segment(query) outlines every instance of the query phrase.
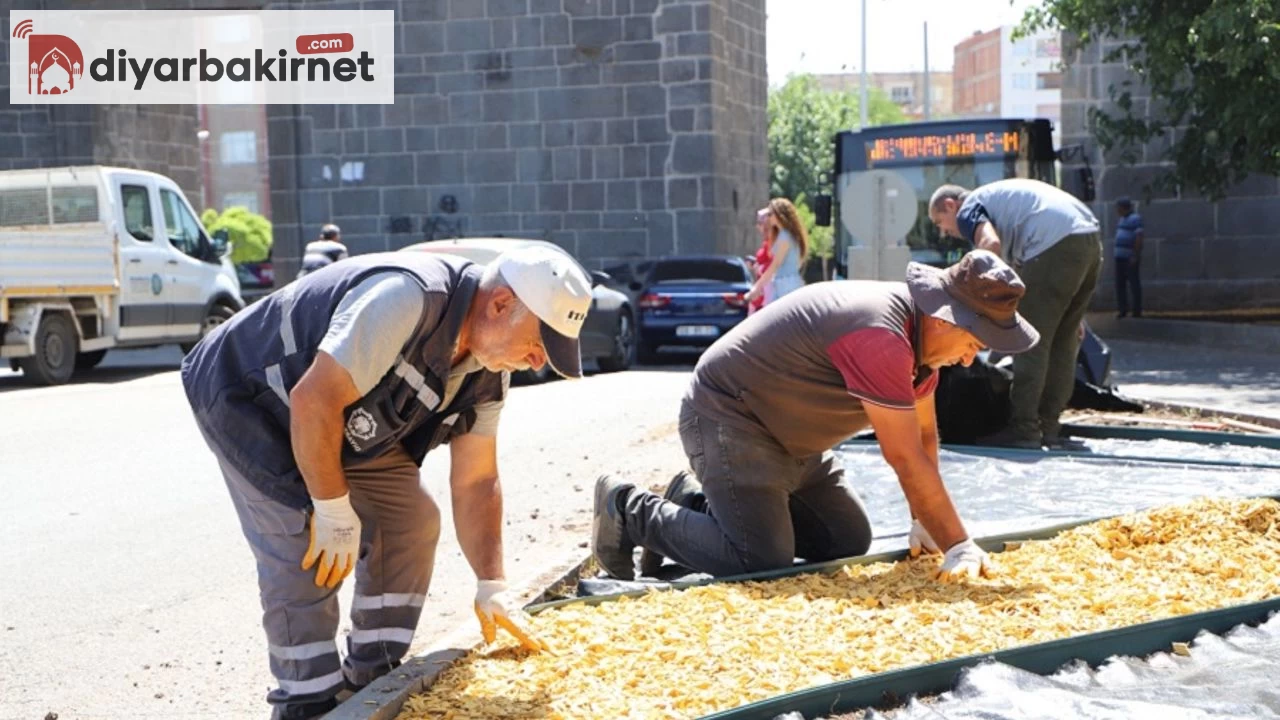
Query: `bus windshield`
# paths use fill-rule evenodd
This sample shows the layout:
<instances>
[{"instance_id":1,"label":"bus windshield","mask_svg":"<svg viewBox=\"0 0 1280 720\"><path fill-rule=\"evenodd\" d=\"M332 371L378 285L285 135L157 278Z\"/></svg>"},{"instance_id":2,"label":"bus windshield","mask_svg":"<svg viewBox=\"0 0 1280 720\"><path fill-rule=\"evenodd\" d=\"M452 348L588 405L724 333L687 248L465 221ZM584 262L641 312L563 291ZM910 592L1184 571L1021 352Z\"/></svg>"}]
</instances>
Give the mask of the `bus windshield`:
<instances>
[{"instance_id":1,"label":"bus windshield","mask_svg":"<svg viewBox=\"0 0 1280 720\"><path fill-rule=\"evenodd\" d=\"M950 265L969 249L968 242L942 237L929 220L927 204L933 192L942 184L956 184L970 189L998 180L1017 177L1055 182L1051 126L1047 120L975 119L872 127L859 132L841 132L836 139L837 248L842 260L848 247L864 247L878 240L855 237L850 227L866 227L857 221L885 211L883 193L868 192L864 176L877 175L884 187L884 173L891 173L892 198L909 188L907 206L913 198L916 210L913 224L893 229L904 234L878 241L907 245L912 260L938 266Z\"/></svg>"}]
</instances>

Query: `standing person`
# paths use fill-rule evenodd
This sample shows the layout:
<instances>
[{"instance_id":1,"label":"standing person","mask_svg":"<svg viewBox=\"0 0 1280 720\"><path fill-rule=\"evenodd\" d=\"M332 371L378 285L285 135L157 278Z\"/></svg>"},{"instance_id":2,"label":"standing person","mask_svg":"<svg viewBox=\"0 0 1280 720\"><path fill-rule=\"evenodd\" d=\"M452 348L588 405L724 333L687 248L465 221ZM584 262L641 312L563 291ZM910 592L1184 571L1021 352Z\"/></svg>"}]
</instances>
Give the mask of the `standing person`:
<instances>
[{"instance_id":1,"label":"standing person","mask_svg":"<svg viewBox=\"0 0 1280 720\"><path fill-rule=\"evenodd\" d=\"M1027 289L1018 311L1037 329L1042 340L1035 348L1014 358L1010 426L978 441L983 444L1029 448L1043 447L1078 449L1081 445L1060 436L1060 415L1072 395L1077 354L1081 337L1081 324L1098 281L1102 258L1098 221L1091 211L1073 196L1049 184L1029 179L1010 179L990 183L971 192L957 185L944 185L935 191L929 205L930 218L944 234L971 242L976 247L1002 255L1020 275Z\"/></svg>"},{"instance_id":2,"label":"standing person","mask_svg":"<svg viewBox=\"0 0 1280 720\"><path fill-rule=\"evenodd\" d=\"M761 237L761 244L754 256L752 266L753 280L758 280L763 273L767 270L772 260L772 256L770 250L771 236L769 220L771 214L768 207L757 210L756 219L756 228ZM763 308L766 301L762 293L750 301L748 308L749 315Z\"/></svg>"},{"instance_id":3,"label":"standing person","mask_svg":"<svg viewBox=\"0 0 1280 720\"><path fill-rule=\"evenodd\" d=\"M1016 313L1024 287L1014 272L991 252L973 251L945 271L915 263L908 265L906 282L819 282L791 294L717 340L700 358L681 406L678 430L694 476L678 475L662 498L616 476L602 476L596 484L592 546L597 561L612 576L631 580L634 574L632 552L636 545L692 569L720 576L790 567L796 557L818 561L865 554L873 537L867 514L832 448L868 426L874 429L883 455L896 473L914 519L909 539L913 550L943 551L943 579L988 574L989 559L967 534L940 476L934 393L938 367L970 363L984 345L1006 353L1023 352L1037 341L1036 331Z\"/></svg>"},{"instance_id":4,"label":"standing person","mask_svg":"<svg viewBox=\"0 0 1280 720\"><path fill-rule=\"evenodd\" d=\"M576 262L564 253L541 247L506 252L484 268L456 257L420 253L375 253L352 258L312 273L257 302L206 336L182 362L182 380L197 423L220 466L245 536L256 558L271 670L279 685L266 696L276 720L315 718L332 709L344 685L356 690L397 666L409 648L430 583L440 525L437 505L420 482L419 469L428 451L448 443L453 514L459 543L478 579L474 607L487 641L501 626L536 651L544 646L525 632L518 601L507 591L502 551L502 493L497 463L496 432L511 372L550 364L561 376L582 376L578 335L592 299L591 283ZM340 660L335 638L339 624L338 587L354 571L356 585L345 659Z\"/></svg>"},{"instance_id":5,"label":"standing person","mask_svg":"<svg viewBox=\"0 0 1280 720\"><path fill-rule=\"evenodd\" d=\"M769 265L762 273L746 296L748 303L759 297L763 297L765 306L805 285L799 271L806 259L808 238L795 206L786 198L775 198L768 206L769 213L766 230L770 259Z\"/></svg>"},{"instance_id":6,"label":"standing person","mask_svg":"<svg viewBox=\"0 0 1280 720\"><path fill-rule=\"evenodd\" d=\"M1117 225L1114 251L1115 277L1118 317L1123 318L1129 314L1129 297L1128 288L1132 289L1133 315L1136 319L1142 316L1142 293L1140 277L1140 263L1144 237L1143 219L1134 209L1132 201L1126 197L1118 200L1116 206L1119 219Z\"/></svg>"}]
</instances>

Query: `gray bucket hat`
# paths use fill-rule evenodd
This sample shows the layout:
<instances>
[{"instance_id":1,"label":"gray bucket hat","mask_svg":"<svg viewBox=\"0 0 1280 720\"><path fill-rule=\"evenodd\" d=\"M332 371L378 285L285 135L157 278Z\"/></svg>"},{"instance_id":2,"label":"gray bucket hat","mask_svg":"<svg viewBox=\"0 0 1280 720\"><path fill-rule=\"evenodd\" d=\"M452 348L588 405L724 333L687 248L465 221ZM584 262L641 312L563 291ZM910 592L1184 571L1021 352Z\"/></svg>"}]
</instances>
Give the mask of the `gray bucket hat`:
<instances>
[{"instance_id":1,"label":"gray bucket hat","mask_svg":"<svg viewBox=\"0 0 1280 720\"><path fill-rule=\"evenodd\" d=\"M913 300L921 312L966 329L987 347L998 352L1010 354L1025 352L1035 346L1039 339L1039 333L1028 321L1016 312L1018 303L1027 289L1014 270L996 255L987 250L972 250L949 268L941 269L915 262L907 264L906 282Z\"/></svg>"}]
</instances>

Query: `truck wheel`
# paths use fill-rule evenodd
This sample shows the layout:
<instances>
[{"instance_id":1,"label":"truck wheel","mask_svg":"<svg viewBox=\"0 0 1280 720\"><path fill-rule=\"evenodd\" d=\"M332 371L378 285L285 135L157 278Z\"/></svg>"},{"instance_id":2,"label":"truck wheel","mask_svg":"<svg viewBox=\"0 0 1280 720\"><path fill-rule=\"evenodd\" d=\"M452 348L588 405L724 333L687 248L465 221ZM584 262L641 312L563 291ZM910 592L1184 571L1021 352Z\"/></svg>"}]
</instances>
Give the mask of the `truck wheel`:
<instances>
[{"instance_id":1,"label":"truck wheel","mask_svg":"<svg viewBox=\"0 0 1280 720\"><path fill-rule=\"evenodd\" d=\"M219 304L214 304L209 311L202 323L200 338L195 341L180 344L180 348L184 354L189 353L195 346L199 340L203 338L234 315L235 310L225 305Z\"/></svg>"},{"instance_id":2,"label":"truck wheel","mask_svg":"<svg viewBox=\"0 0 1280 720\"><path fill-rule=\"evenodd\" d=\"M79 353L76 357L75 366L76 371L92 369L101 363L107 353L106 349Z\"/></svg>"},{"instance_id":3,"label":"truck wheel","mask_svg":"<svg viewBox=\"0 0 1280 720\"><path fill-rule=\"evenodd\" d=\"M31 381L41 385L56 385L65 383L70 379L75 368L78 346L78 336L70 319L62 313L50 313L43 315L37 330L35 342L35 355L21 359L22 370Z\"/></svg>"}]
</instances>

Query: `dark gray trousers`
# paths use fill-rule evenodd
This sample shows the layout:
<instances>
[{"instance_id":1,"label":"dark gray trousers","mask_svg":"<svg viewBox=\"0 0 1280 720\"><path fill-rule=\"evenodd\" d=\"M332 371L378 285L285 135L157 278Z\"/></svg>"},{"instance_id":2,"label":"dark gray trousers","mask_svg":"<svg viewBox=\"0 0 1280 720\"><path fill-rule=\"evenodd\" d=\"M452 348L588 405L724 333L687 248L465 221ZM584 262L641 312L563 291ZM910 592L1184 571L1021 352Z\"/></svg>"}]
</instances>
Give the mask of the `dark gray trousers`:
<instances>
[{"instance_id":1,"label":"dark gray trousers","mask_svg":"<svg viewBox=\"0 0 1280 720\"><path fill-rule=\"evenodd\" d=\"M634 491L626 502L625 527L632 541L693 570L721 576L789 567L797 556L813 562L865 554L873 537L868 517L861 500L846 481L842 466L832 451L804 458L794 458L777 444L700 416L686 401L680 410L679 433L691 467L703 487L707 502L705 513L684 508L646 491Z\"/></svg>"},{"instance_id":2,"label":"dark gray trousers","mask_svg":"<svg viewBox=\"0 0 1280 720\"><path fill-rule=\"evenodd\" d=\"M400 447L367 463L345 469L353 506L362 523L362 540L354 577L356 585L351 612L352 626L345 659L340 660L336 640L339 623L338 588L328 589L314 585L315 568L303 572L300 564L310 542L307 513L264 496L227 462L217 447L209 443L221 467L245 537L255 555L271 671L279 686L268 694L267 701L281 709L291 705L315 703L334 697L344 686L344 678L361 686L392 669L408 651L429 586L440 527L440 511L420 480L418 466Z\"/></svg>"}]
</instances>

